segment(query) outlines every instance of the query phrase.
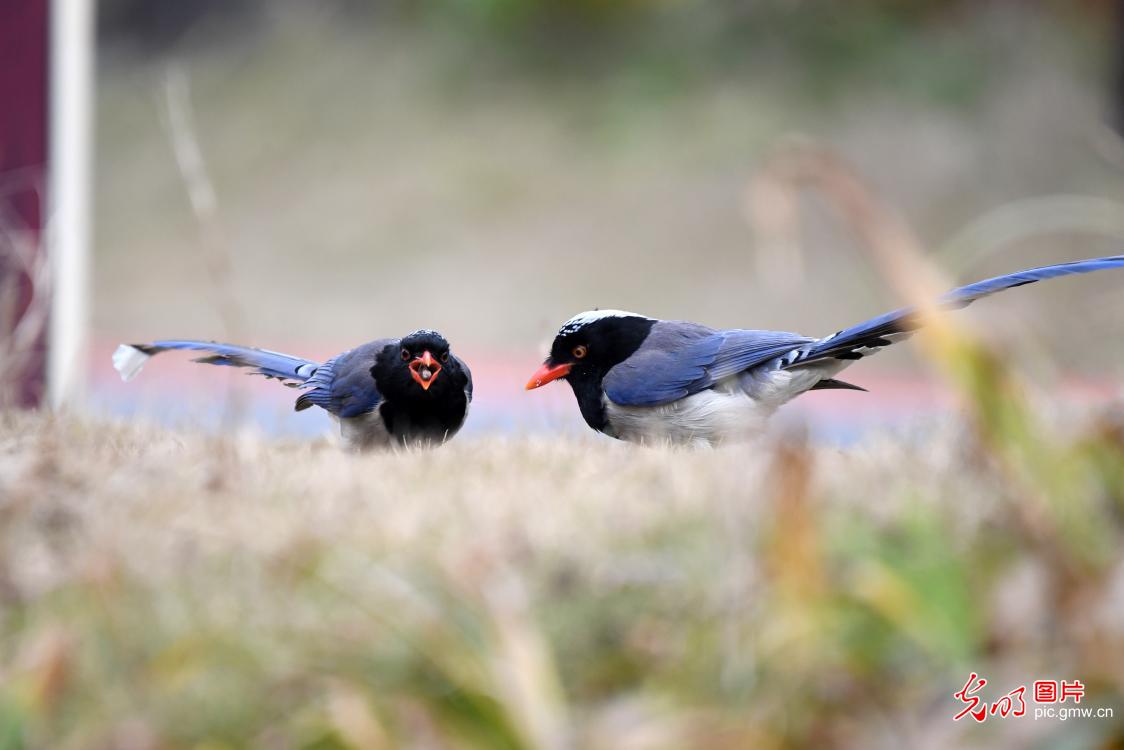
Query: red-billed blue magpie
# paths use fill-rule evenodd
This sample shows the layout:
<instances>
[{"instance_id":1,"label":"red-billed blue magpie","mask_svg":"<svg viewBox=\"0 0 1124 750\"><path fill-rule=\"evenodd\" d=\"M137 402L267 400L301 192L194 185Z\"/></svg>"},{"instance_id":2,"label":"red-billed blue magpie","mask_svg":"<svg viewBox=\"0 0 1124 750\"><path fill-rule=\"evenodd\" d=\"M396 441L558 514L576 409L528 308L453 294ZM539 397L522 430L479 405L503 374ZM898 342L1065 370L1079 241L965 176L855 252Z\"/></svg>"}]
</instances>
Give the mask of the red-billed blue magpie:
<instances>
[{"instance_id":1,"label":"red-billed blue magpie","mask_svg":"<svg viewBox=\"0 0 1124 750\"><path fill-rule=\"evenodd\" d=\"M814 389L865 389L834 379L835 375L855 361L909 336L923 322L916 307L905 307L818 339L785 332L735 329L718 331L692 322L660 320L620 310L599 310L582 313L565 322L554 339L549 356L525 387L529 390L563 378L569 382L586 423L595 430L626 441L713 444L753 437L777 408L799 395ZM958 309L995 292L1051 278L1124 266L1124 255L1035 268L974 283L945 293L936 303L940 309Z\"/></svg>"},{"instance_id":2,"label":"red-billed blue magpie","mask_svg":"<svg viewBox=\"0 0 1124 750\"><path fill-rule=\"evenodd\" d=\"M465 363L451 353L448 341L434 330L418 330L400 339L382 339L366 343L321 363L267 350L213 342L174 340L119 346L112 358L115 367L125 381L132 379L151 356L167 350L188 350L206 353L195 362L250 368L252 372L304 391L295 401L296 412L318 405L338 421L345 445L356 449L445 442L457 432L465 421L472 396L471 372Z\"/></svg>"}]
</instances>

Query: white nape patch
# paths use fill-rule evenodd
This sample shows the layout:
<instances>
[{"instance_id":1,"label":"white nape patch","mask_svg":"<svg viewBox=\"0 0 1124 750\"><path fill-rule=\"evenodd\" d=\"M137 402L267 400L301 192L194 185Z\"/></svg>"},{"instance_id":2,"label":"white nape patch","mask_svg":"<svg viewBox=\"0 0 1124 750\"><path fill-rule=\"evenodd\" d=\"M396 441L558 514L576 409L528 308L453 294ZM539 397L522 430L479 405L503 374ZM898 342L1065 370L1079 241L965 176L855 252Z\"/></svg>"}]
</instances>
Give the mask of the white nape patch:
<instances>
[{"instance_id":1,"label":"white nape patch","mask_svg":"<svg viewBox=\"0 0 1124 750\"><path fill-rule=\"evenodd\" d=\"M114 367L120 375L123 381L128 382L137 375L151 356L132 345L121 344L115 351L112 357Z\"/></svg>"},{"instance_id":2,"label":"white nape patch","mask_svg":"<svg viewBox=\"0 0 1124 750\"><path fill-rule=\"evenodd\" d=\"M574 316L563 324L558 335L564 335L572 333L587 325L602 319L610 317L626 318L631 317L650 320L650 317L631 312L614 309L605 309L601 310L587 311Z\"/></svg>"}]
</instances>

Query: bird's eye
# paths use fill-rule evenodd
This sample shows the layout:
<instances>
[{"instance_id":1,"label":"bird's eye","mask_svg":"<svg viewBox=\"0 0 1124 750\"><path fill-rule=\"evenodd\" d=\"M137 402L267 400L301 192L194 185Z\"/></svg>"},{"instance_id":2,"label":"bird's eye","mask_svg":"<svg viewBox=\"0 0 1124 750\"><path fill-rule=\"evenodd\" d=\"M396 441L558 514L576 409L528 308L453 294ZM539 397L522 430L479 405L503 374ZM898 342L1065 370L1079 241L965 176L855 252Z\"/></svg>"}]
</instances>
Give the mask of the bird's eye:
<instances>
[{"instance_id":1,"label":"bird's eye","mask_svg":"<svg viewBox=\"0 0 1124 750\"><path fill-rule=\"evenodd\" d=\"M588 351L587 347L584 345L577 345L572 351L572 355L577 359L582 359L587 355Z\"/></svg>"},{"instance_id":2,"label":"bird's eye","mask_svg":"<svg viewBox=\"0 0 1124 750\"><path fill-rule=\"evenodd\" d=\"M410 353L405 347L401 351L401 357L403 361L407 361L411 358Z\"/></svg>"},{"instance_id":3,"label":"bird's eye","mask_svg":"<svg viewBox=\"0 0 1124 750\"><path fill-rule=\"evenodd\" d=\"M440 361L443 363L447 363L447 362L449 358L449 352L445 351L447 352L443 352L440 356Z\"/></svg>"}]
</instances>

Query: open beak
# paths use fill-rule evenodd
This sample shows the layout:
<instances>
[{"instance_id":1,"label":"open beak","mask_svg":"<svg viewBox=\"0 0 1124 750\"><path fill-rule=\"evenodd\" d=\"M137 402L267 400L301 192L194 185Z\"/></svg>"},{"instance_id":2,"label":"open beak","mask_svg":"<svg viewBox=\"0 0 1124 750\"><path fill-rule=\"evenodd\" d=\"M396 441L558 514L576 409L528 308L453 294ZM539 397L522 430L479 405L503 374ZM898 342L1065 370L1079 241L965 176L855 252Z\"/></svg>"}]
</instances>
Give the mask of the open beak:
<instances>
[{"instance_id":1,"label":"open beak","mask_svg":"<svg viewBox=\"0 0 1124 750\"><path fill-rule=\"evenodd\" d=\"M526 385L525 390L531 390L540 387L548 383L566 376L571 371L572 365L566 364L552 365L549 359L536 371Z\"/></svg>"},{"instance_id":2,"label":"open beak","mask_svg":"<svg viewBox=\"0 0 1124 750\"><path fill-rule=\"evenodd\" d=\"M426 349L421 356L417 357L410 362L409 368L412 377L425 391L431 386L439 373L442 369L441 365L435 360L430 352Z\"/></svg>"}]
</instances>

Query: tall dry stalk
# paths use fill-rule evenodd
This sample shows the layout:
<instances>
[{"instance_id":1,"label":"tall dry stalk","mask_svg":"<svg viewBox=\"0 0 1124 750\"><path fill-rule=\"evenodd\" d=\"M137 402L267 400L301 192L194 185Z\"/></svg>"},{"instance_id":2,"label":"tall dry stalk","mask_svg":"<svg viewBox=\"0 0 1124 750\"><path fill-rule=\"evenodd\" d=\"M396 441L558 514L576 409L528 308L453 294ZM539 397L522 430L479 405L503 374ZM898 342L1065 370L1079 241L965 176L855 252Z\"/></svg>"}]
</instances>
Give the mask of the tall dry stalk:
<instances>
[{"instance_id":1,"label":"tall dry stalk","mask_svg":"<svg viewBox=\"0 0 1124 750\"><path fill-rule=\"evenodd\" d=\"M244 311L239 301L233 272L233 254L221 225L218 208L218 198L197 136L190 91L190 76L184 64L173 61L167 65L162 81L162 121L199 230L199 258L210 280L212 299L228 340L240 342L246 329ZM227 391L223 412L224 430L232 430L240 421L245 408L245 396L240 388L233 386ZM216 444L215 456L217 460L212 483L219 486L234 465L230 457L231 444L220 439Z\"/></svg>"},{"instance_id":2,"label":"tall dry stalk","mask_svg":"<svg viewBox=\"0 0 1124 750\"><path fill-rule=\"evenodd\" d=\"M19 216L7 205L8 196L15 193L34 192L42 206L43 191L41 179L27 171L22 170L0 176L0 266L5 272L0 278L0 407L11 407L21 402L29 368L40 353L36 351L45 333L50 309L51 279L47 254L42 246L42 234L24 225ZM30 298L25 300L25 289Z\"/></svg>"}]
</instances>

